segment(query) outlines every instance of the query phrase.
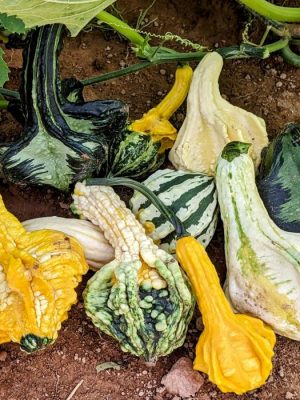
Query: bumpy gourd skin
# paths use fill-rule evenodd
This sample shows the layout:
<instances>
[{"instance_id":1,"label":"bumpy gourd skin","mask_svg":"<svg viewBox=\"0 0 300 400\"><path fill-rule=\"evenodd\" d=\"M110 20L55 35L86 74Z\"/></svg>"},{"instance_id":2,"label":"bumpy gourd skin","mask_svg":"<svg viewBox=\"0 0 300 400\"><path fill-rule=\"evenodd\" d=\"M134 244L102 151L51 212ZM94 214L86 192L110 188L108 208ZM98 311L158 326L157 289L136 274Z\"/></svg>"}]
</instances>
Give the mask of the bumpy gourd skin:
<instances>
[{"instance_id":1,"label":"bumpy gourd skin","mask_svg":"<svg viewBox=\"0 0 300 400\"><path fill-rule=\"evenodd\" d=\"M199 339L196 349L196 357L194 361L194 368L208 374L210 380L217 385L222 392L233 392L237 394L241 394L259 387L264 384L272 369L273 348L276 340L274 332L261 321L252 317L240 314L234 314L222 290L217 273L206 252L202 245L194 237L183 237L177 241L176 254L180 263L190 280L203 318L204 330Z\"/></svg>"},{"instance_id":2,"label":"bumpy gourd skin","mask_svg":"<svg viewBox=\"0 0 300 400\"><path fill-rule=\"evenodd\" d=\"M256 186L254 166L248 152L250 144L234 142L226 146L218 162L216 180L221 214L224 225L227 272L227 294L236 310L248 313L260 318L270 325L277 333L295 340L300 340L300 235L296 233L285 232L276 225L269 216L260 197Z\"/></svg>"},{"instance_id":3,"label":"bumpy gourd skin","mask_svg":"<svg viewBox=\"0 0 300 400\"><path fill-rule=\"evenodd\" d=\"M10 213L6 209L0 195L0 343L11 341L20 343L22 349L30 353L44 347L56 339L62 322L67 318L67 313L77 298L75 288L81 280L82 275L87 272L88 268L84 258L83 250L77 241L59 232L47 230L36 231L31 233L26 232L19 221Z\"/></svg>"},{"instance_id":4,"label":"bumpy gourd skin","mask_svg":"<svg viewBox=\"0 0 300 400\"><path fill-rule=\"evenodd\" d=\"M164 251L159 249L146 235L144 230L131 212L120 199L111 188L103 186L87 186L77 183L73 197L77 212L95 224L98 224L115 250L115 260L105 266L90 279L84 292L85 307L88 314L96 326L119 341L122 349L135 355L141 356L147 360L154 360L159 357L170 353L176 348L183 344L188 324L192 316L194 305L194 299L188 282L175 259Z\"/></svg>"}]
</instances>

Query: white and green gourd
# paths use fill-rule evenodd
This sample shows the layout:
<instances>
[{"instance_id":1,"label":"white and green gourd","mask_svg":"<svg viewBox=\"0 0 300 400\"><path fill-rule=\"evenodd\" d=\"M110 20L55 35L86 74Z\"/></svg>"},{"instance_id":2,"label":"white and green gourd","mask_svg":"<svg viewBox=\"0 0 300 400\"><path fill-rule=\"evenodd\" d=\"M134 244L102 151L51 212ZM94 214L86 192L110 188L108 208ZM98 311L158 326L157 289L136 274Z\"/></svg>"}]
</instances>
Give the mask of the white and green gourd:
<instances>
[{"instance_id":1,"label":"white and green gourd","mask_svg":"<svg viewBox=\"0 0 300 400\"><path fill-rule=\"evenodd\" d=\"M176 348L182 345L185 339L187 328L193 313L195 302L189 282L174 257L163 250L158 248L146 234L143 227L112 188L100 185L87 186L77 182L73 196L76 213L89 220L103 231L106 238L115 250L115 259L103 267L90 279L84 292L84 303L87 314L92 320L95 326L102 331L118 340L123 351L142 357L146 360L155 360L159 357L170 353Z\"/></svg>"},{"instance_id":2,"label":"white and green gourd","mask_svg":"<svg viewBox=\"0 0 300 400\"><path fill-rule=\"evenodd\" d=\"M232 142L225 147L217 164L216 181L221 214L224 225L226 261L228 270L226 283L227 293L235 309L242 313L248 313L261 319L271 326L277 333L295 340L300 340L300 234L283 231L270 218L256 188L254 164L249 154L250 143Z\"/></svg>"},{"instance_id":3,"label":"white and green gourd","mask_svg":"<svg viewBox=\"0 0 300 400\"><path fill-rule=\"evenodd\" d=\"M99 227L86 220L71 218L65 218L53 216L51 217L44 217L28 220L22 223L25 229L29 232L47 229L59 231L78 240L84 251L86 260L90 268L94 270L97 270L114 259L114 250L105 238L103 233Z\"/></svg>"},{"instance_id":4,"label":"white and green gourd","mask_svg":"<svg viewBox=\"0 0 300 400\"><path fill-rule=\"evenodd\" d=\"M203 174L177 170L165 169L157 171L145 180L144 183L152 192L158 196L160 200L174 212L184 225L187 231L193 236L205 247L208 245L214 234L217 222L218 214L218 205L216 188L213 178ZM174 227L146 197L139 192L135 191L133 196L130 201L130 206L133 212L141 223L146 229L148 235L163 249L170 253L175 253L176 241Z\"/></svg>"}]
</instances>

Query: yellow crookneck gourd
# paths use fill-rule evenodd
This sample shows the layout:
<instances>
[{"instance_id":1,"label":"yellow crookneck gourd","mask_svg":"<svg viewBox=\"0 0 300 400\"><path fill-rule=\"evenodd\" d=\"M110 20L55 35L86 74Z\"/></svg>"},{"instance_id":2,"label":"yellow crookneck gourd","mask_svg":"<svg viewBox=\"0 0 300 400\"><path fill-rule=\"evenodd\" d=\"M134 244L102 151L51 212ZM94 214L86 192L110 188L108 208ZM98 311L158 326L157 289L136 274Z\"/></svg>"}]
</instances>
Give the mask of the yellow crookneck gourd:
<instances>
[{"instance_id":1,"label":"yellow crookneck gourd","mask_svg":"<svg viewBox=\"0 0 300 400\"><path fill-rule=\"evenodd\" d=\"M234 314L220 284L217 273L204 248L196 239L187 233L181 222L171 210L164 205L158 197L142 184L129 179L120 178L116 179L100 179L96 180L98 184L117 185L124 185L140 192L151 201L168 220L174 225L177 234L176 251L177 258L179 262L189 279L203 319L204 329L197 344L194 368L207 374L212 382L216 384L221 391L241 394L259 387L264 384L272 369L273 350L276 340L274 332L259 319L241 314Z\"/></svg>"},{"instance_id":2,"label":"yellow crookneck gourd","mask_svg":"<svg viewBox=\"0 0 300 400\"><path fill-rule=\"evenodd\" d=\"M191 66L185 65L176 69L175 82L169 93L165 97L156 107L151 109L146 113L144 114L142 118L133 122L130 126L130 130L146 134L151 135L153 141L155 142L159 141L162 142L158 153L162 153L173 146L177 136L177 130L171 123L169 120L174 113L182 104L187 96L193 73Z\"/></svg>"},{"instance_id":3,"label":"yellow crookneck gourd","mask_svg":"<svg viewBox=\"0 0 300 400\"><path fill-rule=\"evenodd\" d=\"M82 248L76 240L60 232L48 230L42 230L28 233L19 221L6 208L0 195L0 344L11 341L20 343L21 349L29 353L41 349L56 339L62 322L67 318L67 312L76 301L77 297L75 289L88 269Z\"/></svg>"}]
</instances>

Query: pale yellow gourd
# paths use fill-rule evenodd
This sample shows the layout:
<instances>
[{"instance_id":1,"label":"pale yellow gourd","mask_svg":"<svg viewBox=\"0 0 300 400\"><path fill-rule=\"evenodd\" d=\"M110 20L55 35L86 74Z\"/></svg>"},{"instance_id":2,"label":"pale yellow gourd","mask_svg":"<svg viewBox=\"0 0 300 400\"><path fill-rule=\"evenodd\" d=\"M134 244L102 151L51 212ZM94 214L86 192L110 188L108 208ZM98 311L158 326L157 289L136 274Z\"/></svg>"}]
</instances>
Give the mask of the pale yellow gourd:
<instances>
[{"instance_id":1,"label":"pale yellow gourd","mask_svg":"<svg viewBox=\"0 0 300 400\"><path fill-rule=\"evenodd\" d=\"M187 100L187 114L182 126L178 133L176 141L170 152L169 159L177 169L203 173L213 176L215 172L216 162L223 149L228 142L235 141L247 142L252 144L251 156L256 166L259 166L261 150L268 144L266 128L264 120L254 114L233 105L223 98L220 93L218 80L223 66L223 59L217 52L211 52L204 57L194 72Z\"/></svg>"}]
</instances>

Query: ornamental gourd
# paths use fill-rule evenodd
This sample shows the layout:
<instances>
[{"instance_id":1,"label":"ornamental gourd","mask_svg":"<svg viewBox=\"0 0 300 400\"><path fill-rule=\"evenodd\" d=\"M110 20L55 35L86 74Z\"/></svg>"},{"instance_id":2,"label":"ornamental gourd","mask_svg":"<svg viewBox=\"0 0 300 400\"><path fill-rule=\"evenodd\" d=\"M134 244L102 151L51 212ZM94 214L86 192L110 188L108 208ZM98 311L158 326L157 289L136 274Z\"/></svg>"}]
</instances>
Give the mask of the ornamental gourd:
<instances>
[{"instance_id":1,"label":"ornamental gourd","mask_svg":"<svg viewBox=\"0 0 300 400\"><path fill-rule=\"evenodd\" d=\"M155 108L151 109L139 119L131 123L127 128L116 133L110 146L108 167L106 175L111 176L143 177L159 168L165 160L165 152L172 147L176 139L177 133L176 129L169 120L174 113L183 103L187 95L192 77L193 71L188 65L177 67L175 78L175 82L169 93L165 97Z\"/></svg>"},{"instance_id":2,"label":"ornamental gourd","mask_svg":"<svg viewBox=\"0 0 300 400\"><path fill-rule=\"evenodd\" d=\"M53 216L54 217L45 217L28 220L22 223L23 227L29 232L35 231L43 229L47 229L59 231L78 240L84 251L86 260L91 269L96 270L114 259L114 251L112 247L105 238L103 232L95 225L86 220L82 220L78 219L57 217Z\"/></svg>"},{"instance_id":3,"label":"ornamental gourd","mask_svg":"<svg viewBox=\"0 0 300 400\"><path fill-rule=\"evenodd\" d=\"M144 183L152 192L158 196L160 200L172 210L182 222L189 233L195 237L206 247L209 243L215 231L218 214L218 207L216 189L213 178L203 174L167 169L157 171L145 180ZM155 205L139 192L135 191L133 196L130 201L131 209L138 219L144 226L149 236L162 248L171 253L175 253L176 241L176 234L175 229L171 222L162 215Z\"/></svg>"},{"instance_id":4,"label":"ornamental gourd","mask_svg":"<svg viewBox=\"0 0 300 400\"><path fill-rule=\"evenodd\" d=\"M5 178L11 181L39 185L49 185L62 190L68 190L70 184L99 172L106 165L109 145L113 136L127 125L128 108L124 103L114 100L103 100L88 102L84 102L83 95L83 85L75 79L60 80L59 73L59 56L62 46L63 34L65 30L63 25L57 24L42 27L30 32L23 56L23 77L20 89L21 101L10 105L10 109L14 116L24 124L24 130L19 139L14 142L0 144L0 160L1 170Z\"/></svg>"},{"instance_id":5,"label":"ornamental gourd","mask_svg":"<svg viewBox=\"0 0 300 400\"><path fill-rule=\"evenodd\" d=\"M195 238L189 235L176 215L167 207L144 185L129 179L107 179L91 180L90 184L94 182L111 185L124 185L139 191L145 195L175 227L177 236L176 249L176 254L181 266L189 278L203 318L204 328L197 345L194 368L208 374L210 380L218 386L221 391L241 394L259 387L266 381L272 369L272 362L273 350L276 340L274 332L261 321L255 318L246 315L234 313L222 290L217 273L204 248Z\"/></svg>"},{"instance_id":6,"label":"ornamental gourd","mask_svg":"<svg viewBox=\"0 0 300 400\"><path fill-rule=\"evenodd\" d=\"M143 228L130 211L111 188L103 186L88 186L77 182L73 196L76 212L100 227L107 239L115 250L115 259L103 267L90 279L84 292L84 302L86 311L96 327L119 341L122 350L142 357L146 360L155 360L159 357L170 353L176 348L183 344L189 322L192 316L195 304L189 283L174 257L157 247L149 237L147 237Z\"/></svg>"},{"instance_id":7,"label":"ornamental gourd","mask_svg":"<svg viewBox=\"0 0 300 400\"><path fill-rule=\"evenodd\" d=\"M76 302L77 298L75 289L88 269L81 246L76 240L60 232L49 230L40 230L30 233L26 231L15 217L7 211L0 196L0 344L11 341L20 343L21 349L29 353L43 348L54 341L57 337L63 321L67 318L67 314L72 305Z\"/></svg>"},{"instance_id":8,"label":"ornamental gourd","mask_svg":"<svg viewBox=\"0 0 300 400\"><path fill-rule=\"evenodd\" d=\"M300 124L292 123L286 126L281 134L274 138L268 147L262 152L262 161L257 182L259 192L261 197L270 216L278 227L286 231L300 233L300 132Z\"/></svg>"},{"instance_id":9,"label":"ornamental gourd","mask_svg":"<svg viewBox=\"0 0 300 400\"><path fill-rule=\"evenodd\" d=\"M169 158L173 165L178 169L204 173L210 175L215 175L216 162L224 147L228 142L237 140L252 143L251 155L257 168L259 164L261 151L268 143L266 128L264 120L251 113L232 105L221 96L219 89L218 80L223 64L222 56L215 52L206 54L194 72L187 101L187 114L173 147L170 152Z\"/></svg>"},{"instance_id":10,"label":"ornamental gourd","mask_svg":"<svg viewBox=\"0 0 300 400\"><path fill-rule=\"evenodd\" d=\"M235 309L241 312L250 314L260 318L270 325L276 332L291 339L300 340L300 234L286 232L279 228L271 219L260 197L256 186L254 164L248 153L250 145L238 142L232 142L226 146L219 160L217 167L216 181L221 214L224 226L227 270L227 293Z\"/></svg>"}]
</instances>

